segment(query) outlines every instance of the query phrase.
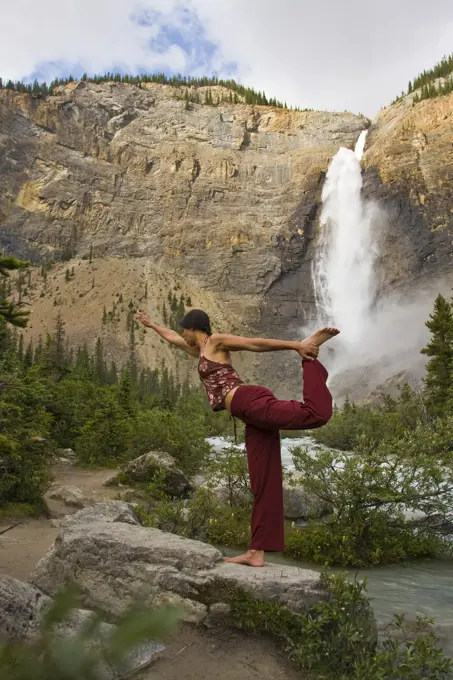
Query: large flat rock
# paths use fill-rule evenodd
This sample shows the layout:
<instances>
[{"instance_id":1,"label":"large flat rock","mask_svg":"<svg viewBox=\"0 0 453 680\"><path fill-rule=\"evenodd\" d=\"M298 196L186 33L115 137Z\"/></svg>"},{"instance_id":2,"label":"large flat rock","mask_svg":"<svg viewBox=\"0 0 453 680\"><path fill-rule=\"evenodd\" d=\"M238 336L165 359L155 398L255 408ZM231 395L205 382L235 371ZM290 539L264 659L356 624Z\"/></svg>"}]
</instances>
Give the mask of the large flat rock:
<instances>
[{"instance_id":1,"label":"large flat rock","mask_svg":"<svg viewBox=\"0 0 453 680\"><path fill-rule=\"evenodd\" d=\"M75 583L83 590L85 607L99 608L113 617L119 616L132 599L137 598L154 606L158 603L175 604L183 607L186 621L200 621L204 619L212 605L227 602L232 591L237 590L248 593L257 599L283 604L295 611L305 610L327 594L319 586L319 574L313 571L283 566L266 566L262 570L226 563L218 550L204 543L187 539L155 529L144 528L135 524L133 508L124 504L110 503L110 512L96 519L96 506L73 515L68 523L63 527L52 548L37 565L32 576L32 583L51 596L64 584ZM121 517L123 521L110 521L115 515ZM116 513L114 508L121 505L121 513Z\"/></svg>"}]
</instances>

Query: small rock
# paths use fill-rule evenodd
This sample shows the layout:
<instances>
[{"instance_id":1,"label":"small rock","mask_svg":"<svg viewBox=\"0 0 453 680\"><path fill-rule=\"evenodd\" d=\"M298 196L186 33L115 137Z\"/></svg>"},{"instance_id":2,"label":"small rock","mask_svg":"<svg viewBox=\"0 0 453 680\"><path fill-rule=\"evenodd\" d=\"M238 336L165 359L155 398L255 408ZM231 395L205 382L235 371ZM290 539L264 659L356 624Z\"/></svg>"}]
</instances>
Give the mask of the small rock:
<instances>
[{"instance_id":1,"label":"small rock","mask_svg":"<svg viewBox=\"0 0 453 680\"><path fill-rule=\"evenodd\" d=\"M88 500L79 488L74 486L61 486L54 490L52 490L47 494L49 499L60 501L69 507L83 508L92 501Z\"/></svg>"},{"instance_id":2,"label":"small rock","mask_svg":"<svg viewBox=\"0 0 453 680\"><path fill-rule=\"evenodd\" d=\"M67 448L63 448L61 449L57 449L55 453L56 453L57 456L74 461L77 459L77 456L73 449Z\"/></svg>"},{"instance_id":3,"label":"small rock","mask_svg":"<svg viewBox=\"0 0 453 680\"><path fill-rule=\"evenodd\" d=\"M208 615L204 623L207 628L218 627L226 627L231 626L231 608L229 604L223 603L216 603L209 607Z\"/></svg>"},{"instance_id":4,"label":"small rock","mask_svg":"<svg viewBox=\"0 0 453 680\"><path fill-rule=\"evenodd\" d=\"M314 494L306 491L303 486L303 474L292 473L283 483L285 518L293 520L302 519L306 520L311 519L318 519L323 517L332 513L332 509L330 505Z\"/></svg>"},{"instance_id":5,"label":"small rock","mask_svg":"<svg viewBox=\"0 0 453 680\"><path fill-rule=\"evenodd\" d=\"M94 504L83 509L72 515L70 515L59 521L59 527L81 526L101 522L109 524L118 522L138 526L142 526L133 508L132 504L119 501L106 501Z\"/></svg>"},{"instance_id":6,"label":"small rock","mask_svg":"<svg viewBox=\"0 0 453 680\"><path fill-rule=\"evenodd\" d=\"M177 463L175 459L166 452L149 452L130 462L125 468L122 474L128 482L145 483L152 481L158 471L163 470L165 474L165 483L166 491L170 496L181 497L186 495L192 490L192 486L184 473L176 467Z\"/></svg>"},{"instance_id":7,"label":"small rock","mask_svg":"<svg viewBox=\"0 0 453 680\"><path fill-rule=\"evenodd\" d=\"M192 480L192 485L194 489L198 489L202 487L206 480L204 476L200 474L193 476L191 482Z\"/></svg>"}]
</instances>

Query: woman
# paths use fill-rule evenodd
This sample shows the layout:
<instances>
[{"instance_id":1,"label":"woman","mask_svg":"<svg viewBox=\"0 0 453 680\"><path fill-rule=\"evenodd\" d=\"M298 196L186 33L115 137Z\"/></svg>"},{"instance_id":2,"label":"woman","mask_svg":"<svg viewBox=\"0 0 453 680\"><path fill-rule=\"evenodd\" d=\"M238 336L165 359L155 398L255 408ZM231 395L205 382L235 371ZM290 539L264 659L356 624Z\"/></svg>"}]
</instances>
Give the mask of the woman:
<instances>
[{"instance_id":1,"label":"woman","mask_svg":"<svg viewBox=\"0 0 453 680\"><path fill-rule=\"evenodd\" d=\"M327 371L316 358L323 343L337 335L339 331L332 328L324 328L316 332L304 341L285 341L257 338L248 338L225 334L212 334L210 320L207 314L201 310L195 309L187 313L181 322L183 336L172 330L158 326L144 312L139 312L136 317L142 324L154 330L165 340L198 359L199 376L206 389L211 408L216 411L225 409L245 423L245 443L252 490L254 499L251 524L252 538L249 552L225 561L257 567L264 567L264 552L280 552L284 550L284 518L280 430L313 429L326 424L332 416L332 397L326 385ZM303 403L293 400L278 400L271 391L261 386L245 385L231 364L230 352L239 351L266 352L292 349L301 357L303 370Z\"/></svg>"}]
</instances>

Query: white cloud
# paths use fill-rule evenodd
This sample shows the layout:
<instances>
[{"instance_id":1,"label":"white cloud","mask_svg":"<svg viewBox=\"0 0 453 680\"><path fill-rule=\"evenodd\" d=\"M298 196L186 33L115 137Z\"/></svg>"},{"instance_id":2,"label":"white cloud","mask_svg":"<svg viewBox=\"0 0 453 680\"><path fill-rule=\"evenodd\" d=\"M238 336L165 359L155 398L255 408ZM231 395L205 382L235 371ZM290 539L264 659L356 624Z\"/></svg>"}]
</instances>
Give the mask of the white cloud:
<instances>
[{"instance_id":1,"label":"white cloud","mask_svg":"<svg viewBox=\"0 0 453 680\"><path fill-rule=\"evenodd\" d=\"M2 37L0 44L0 75L14 80L30 76L40 64L47 63L46 69L51 77L59 73L58 61L70 65L81 64L86 71L103 72L115 66L132 71L149 66L164 65L175 70L184 70L186 66L186 54L177 46L171 46L163 53L150 50L149 41L156 37L161 27L170 21L174 22L178 19L175 9L178 4L176 0L154 0L150 2L138 3L122 0L42 0L38 3L33 0L14 0L1 10ZM162 12L153 25L140 25L134 18L147 8Z\"/></svg>"},{"instance_id":2,"label":"white cloud","mask_svg":"<svg viewBox=\"0 0 453 680\"><path fill-rule=\"evenodd\" d=\"M361 111L370 116L406 87L408 80L453 49L453 6L450 0L431 0L428 12L425 0L383 0L377 5L366 5L360 0L323 0L179 0L65 0L14 0L1 11L2 37L0 44L0 76L21 78L31 75L40 64L64 61L65 67L78 64L88 71L103 72L116 66L132 72L140 68L203 71L203 65L194 62L192 54L177 45L169 45L162 51L149 49L149 41L164 27L182 28L184 5L196 11L205 29L205 37L219 45L214 55L206 56L205 72L231 61L237 62L239 80L291 104L305 107ZM131 17L145 10L161 12L153 25L138 25ZM186 31L199 39L201 26L195 21ZM62 66L46 66L51 77Z\"/></svg>"}]
</instances>

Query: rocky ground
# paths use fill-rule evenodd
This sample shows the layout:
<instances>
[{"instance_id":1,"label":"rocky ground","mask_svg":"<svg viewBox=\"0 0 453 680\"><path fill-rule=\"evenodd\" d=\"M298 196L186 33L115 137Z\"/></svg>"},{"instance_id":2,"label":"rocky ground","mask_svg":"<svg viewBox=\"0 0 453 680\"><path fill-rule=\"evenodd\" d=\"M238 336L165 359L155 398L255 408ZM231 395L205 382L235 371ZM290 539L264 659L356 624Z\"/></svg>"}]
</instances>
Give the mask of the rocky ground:
<instances>
[{"instance_id":1,"label":"rocky ground","mask_svg":"<svg viewBox=\"0 0 453 680\"><path fill-rule=\"evenodd\" d=\"M284 655L269 641L247 634L216 628L209 629L186 624L166 642L166 648L152 665L137 676L138 680L150 680L157 677L161 680L196 680L206 678L214 680L254 680L259 677L265 680L294 679L301 675L290 665ZM23 581L27 580L36 564L53 543L59 531L55 525L55 519L77 511L77 507L69 507L60 501L50 499L49 504L53 518L27 519L22 524L0 536L0 575L11 576ZM54 468L55 479L53 487L77 487L86 496L98 500L114 498L119 490L102 486L107 478L112 477L112 471L98 470L88 471L65 465L60 465ZM0 521L0 531L12 524L7 518Z\"/></svg>"}]
</instances>

